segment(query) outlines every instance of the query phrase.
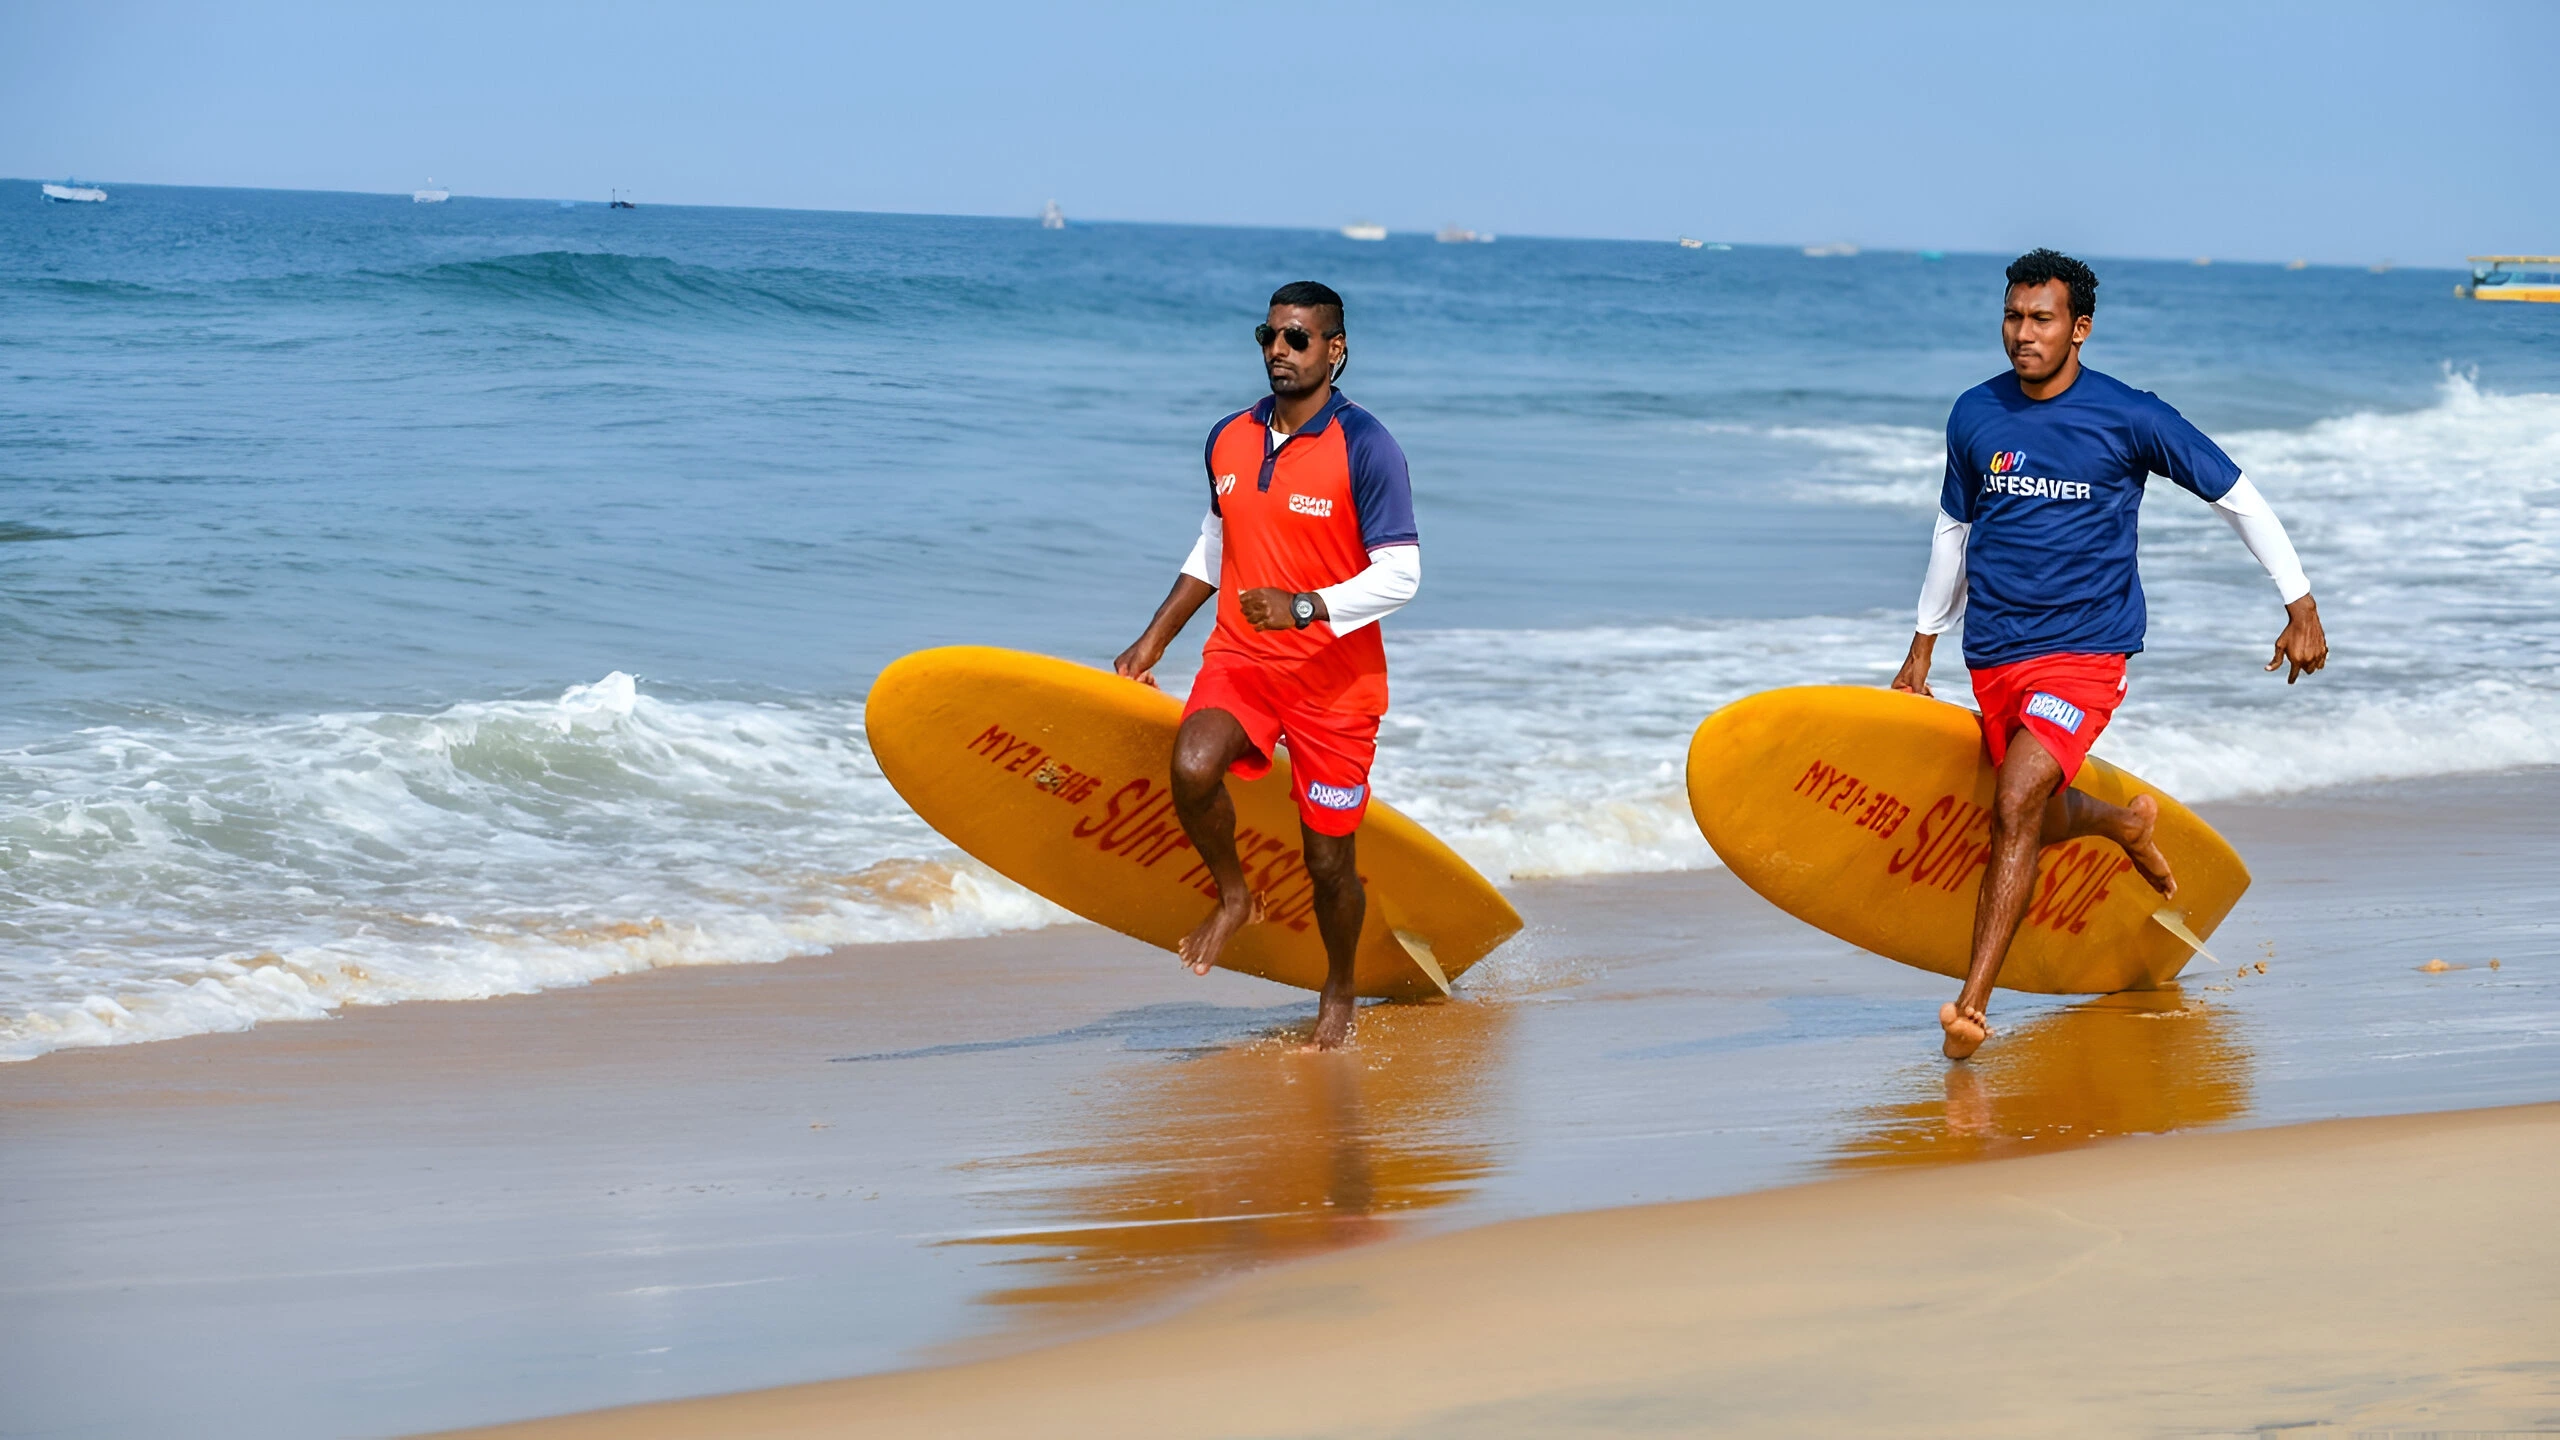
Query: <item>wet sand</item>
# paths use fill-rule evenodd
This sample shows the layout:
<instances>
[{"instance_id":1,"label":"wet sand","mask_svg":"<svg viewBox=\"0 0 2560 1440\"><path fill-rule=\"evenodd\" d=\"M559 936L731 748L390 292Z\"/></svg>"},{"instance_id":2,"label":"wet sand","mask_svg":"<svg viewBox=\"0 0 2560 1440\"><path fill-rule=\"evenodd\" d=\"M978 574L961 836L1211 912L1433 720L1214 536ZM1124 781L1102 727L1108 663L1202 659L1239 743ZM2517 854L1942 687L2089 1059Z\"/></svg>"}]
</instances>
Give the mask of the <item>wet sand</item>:
<instances>
[{"instance_id":1,"label":"wet sand","mask_svg":"<svg viewBox=\"0 0 2560 1440\"><path fill-rule=\"evenodd\" d=\"M0 1071L0 1389L13 1435L393 1434L1004 1355L1149 1320L1240 1273L1369 1243L1531 1216L1758 1191L1830 1176L2061 1151L2097 1138L2560 1099L2560 934L2546 906L2560 855L2560 772L2526 771L2207 809L2253 864L2258 884L2178 990L2088 1003L1999 996L2000 1037L1970 1066L1937 1060L1934 1010L1950 984L1857 953L1775 913L1720 872L1532 883L1514 891L1531 931L1465 980L1460 1004L1365 1009L1358 1048L1342 1058L1294 1054L1313 998L1228 974L1195 981L1161 954L1085 926L948 944L865 947L789 964L672 971L519 999L359 1010L328 1022L50 1057ZM2258 1217L2206 1203L2181 1223L2244 1226Z\"/></svg>"},{"instance_id":2,"label":"wet sand","mask_svg":"<svg viewBox=\"0 0 2560 1440\"><path fill-rule=\"evenodd\" d=\"M1002 1360L472 1431L487 1440L862 1436L1908 1434L2313 1434L2376 1429L2521 1433L2560 1414L2560 1237L2543 1221L2560 1178L2560 1104L2123 1141L2089 1151L1855 1179L1722 1199L1515 1221L1258 1275L1171 1319Z\"/></svg>"}]
</instances>

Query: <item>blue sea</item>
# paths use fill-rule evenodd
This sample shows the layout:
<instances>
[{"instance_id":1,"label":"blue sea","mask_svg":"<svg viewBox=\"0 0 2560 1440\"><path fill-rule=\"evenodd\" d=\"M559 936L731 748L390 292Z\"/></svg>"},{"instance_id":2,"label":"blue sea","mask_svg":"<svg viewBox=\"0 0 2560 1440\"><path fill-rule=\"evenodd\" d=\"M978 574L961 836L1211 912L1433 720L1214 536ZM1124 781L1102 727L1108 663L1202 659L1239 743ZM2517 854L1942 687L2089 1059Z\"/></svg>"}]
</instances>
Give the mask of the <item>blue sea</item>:
<instances>
[{"instance_id":1,"label":"blue sea","mask_svg":"<svg viewBox=\"0 0 2560 1440\"><path fill-rule=\"evenodd\" d=\"M323 1015L346 1005L517 993L661 965L755 963L847 945L1056 923L1061 913L956 855L897 801L863 744L862 696L883 663L925 645L985 641L1104 663L1137 633L1186 552L1206 496L1197 458L1206 426L1262 389L1250 331L1274 285L1311 276L1345 292L1353 357L1343 388L1385 420L1411 457L1426 566L1423 597L1388 624L1395 697L1376 778L1380 796L1434 827L1496 879L1710 866L1678 788L1685 736L1712 706L1774 684L1888 679L1908 637L1953 397L1997 370L2001 256L1684 249L1666 242L1353 240L1318 232L712 209L116 186L107 205L45 205L32 181L6 181L0 207L0 1059ZM2104 282L2089 363L2167 398L2221 440L2278 508L2302 551L2337 653L2329 672L2292 689L2259 671L2282 619L2270 586L2225 526L2184 492L2157 485L2143 522L2153 632L2104 753L2193 801L2560 760L2560 308L2460 302L2452 273L2094 259Z\"/></svg>"}]
</instances>

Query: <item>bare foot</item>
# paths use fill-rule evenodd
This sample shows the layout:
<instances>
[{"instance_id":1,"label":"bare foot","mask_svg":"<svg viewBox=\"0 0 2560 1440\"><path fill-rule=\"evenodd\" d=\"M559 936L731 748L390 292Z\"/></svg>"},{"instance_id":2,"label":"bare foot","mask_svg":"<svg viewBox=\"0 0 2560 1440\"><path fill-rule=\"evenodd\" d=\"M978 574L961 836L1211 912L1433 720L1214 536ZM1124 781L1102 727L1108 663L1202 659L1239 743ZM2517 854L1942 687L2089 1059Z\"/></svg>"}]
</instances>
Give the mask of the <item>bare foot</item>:
<instances>
[{"instance_id":1,"label":"bare foot","mask_svg":"<svg viewBox=\"0 0 2560 1440\"><path fill-rule=\"evenodd\" d=\"M1342 1048L1352 1038L1355 1000L1348 991L1337 994L1329 988L1321 996L1319 1012L1310 1049L1318 1051L1330 1051Z\"/></svg>"},{"instance_id":2,"label":"bare foot","mask_svg":"<svg viewBox=\"0 0 2560 1440\"><path fill-rule=\"evenodd\" d=\"M2119 841L2139 874L2166 898L2174 898L2176 883L2170 865L2154 838L2158 814L2158 803L2151 795L2141 795L2134 798L2126 808L2134 818L2134 824Z\"/></svg>"},{"instance_id":3,"label":"bare foot","mask_svg":"<svg viewBox=\"0 0 2560 1440\"><path fill-rule=\"evenodd\" d=\"M1206 976L1215 966L1227 945L1243 926L1266 919L1266 911L1259 893L1247 893L1232 899L1222 894L1218 906L1181 943L1177 952L1181 960L1195 975Z\"/></svg>"},{"instance_id":4,"label":"bare foot","mask_svg":"<svg viewBox=\"0 0 2560 1440\"><path fill-rule=\"evenodd\" d=\"M1950 1059L1965 1059L1972 1055L1992 1032L1982 1011L1962 1009L1952 1001L1942 1006L1939 1018L1945 1033L1943 1052Z\"/></svg>"}]
</instances>

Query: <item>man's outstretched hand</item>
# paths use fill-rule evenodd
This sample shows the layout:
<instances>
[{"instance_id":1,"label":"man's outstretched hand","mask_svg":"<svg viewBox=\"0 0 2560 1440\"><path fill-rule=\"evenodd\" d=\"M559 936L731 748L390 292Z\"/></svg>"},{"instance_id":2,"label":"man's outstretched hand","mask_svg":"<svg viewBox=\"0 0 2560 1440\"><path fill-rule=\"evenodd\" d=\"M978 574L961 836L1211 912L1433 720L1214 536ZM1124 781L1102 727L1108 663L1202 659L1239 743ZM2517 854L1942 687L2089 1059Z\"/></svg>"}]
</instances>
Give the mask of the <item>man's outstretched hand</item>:
<instances>
[{"instance_id":1,"label":"man's outstretched hand","mask_svg":"<svg viewBox=\"0 0 2560 1440\"><path fill-rule=\"evenodd\" d=\"M1121 677L1131 679L1153 688L1161 688L1152 672L1162 655L1164 646L1156 641L1151 633L1142 636L1115 659L1113 670Z\"/></svg>"},{"instance_id":2,"label":"man's outstretched hand","mask_svg":"<svg viewBox=\"0 0 2560 1440\"><path fill-rule=\"evenodd\" d=\"M1935 636L1915 633L1905 660L1891 683L1890 689L1930 697L1934 696L1927 679L1932 665Z\"/></svg>"},{"instance_id":3,"label":"man's outstretched hand","mask_svg":"<svg viewBox=\"0 0 2560 1440\"><path fill-rule=\"evenodd\" d=\"M1214 586L1185 572L1179 575L1142 635L1115 659L1113 667L1117 675L1160 690L1152 671L1172 642L1196 611L1217 593Z\"/></svg>"},{"instance_id":4,"label":"man's outstretched hand","mask_svg":"<svg viewBox=\"0 0 2560 1440\"><path fill-rule=\"evenodd\" d=\"M2274 655L2264 668L2268 673L2290 663L2287 684L2295 683L2302 675L2315 673L2324 668L2328 657L2328 645L2313 597L2307 594L2287 605L2288 621L2275 643Z\"/></svg>"}]
</instances>

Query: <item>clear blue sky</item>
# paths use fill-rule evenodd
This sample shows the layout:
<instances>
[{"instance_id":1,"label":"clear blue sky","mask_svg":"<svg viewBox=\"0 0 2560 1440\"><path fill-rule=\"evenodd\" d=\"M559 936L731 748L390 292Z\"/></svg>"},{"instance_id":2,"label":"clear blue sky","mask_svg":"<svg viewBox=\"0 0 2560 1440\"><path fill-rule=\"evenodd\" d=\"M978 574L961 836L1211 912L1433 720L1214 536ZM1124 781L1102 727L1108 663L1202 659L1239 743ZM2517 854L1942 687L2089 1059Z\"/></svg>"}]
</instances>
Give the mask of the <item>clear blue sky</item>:
<instances>
[{"instance_id":1,"label":"clear blue sky","mask_svg":"<svg viewBox=\"0 0 2560 1440\"><path fill-rule=\"evenodd\" d=\"M2198 4L1300 5L712 4L0 3L0 174L170 183L393 191L436 177L464 195L601 198L616 185L649 202L1027 215L1054 196L1077 218L1295 225L1460 223L1501 232L2001 250L2045 242L2099 254L2447 264L2483 249L2560 251L2560 187L2549 178L2560 100L2547 52L2557 5Z\"/></svg>"}]
</instances>

